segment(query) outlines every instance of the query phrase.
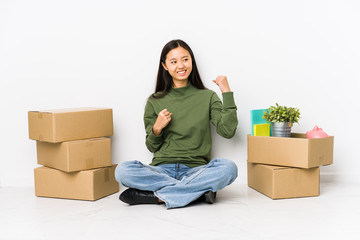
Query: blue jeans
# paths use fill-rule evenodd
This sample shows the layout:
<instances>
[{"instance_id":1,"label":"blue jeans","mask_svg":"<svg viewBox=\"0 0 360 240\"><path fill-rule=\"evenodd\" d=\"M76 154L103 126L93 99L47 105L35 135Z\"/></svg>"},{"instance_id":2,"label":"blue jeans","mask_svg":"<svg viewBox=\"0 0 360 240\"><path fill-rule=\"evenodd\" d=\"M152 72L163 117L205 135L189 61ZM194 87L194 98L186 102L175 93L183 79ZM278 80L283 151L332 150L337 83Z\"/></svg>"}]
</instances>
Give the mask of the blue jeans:
<instances>
[{"instance_id":1,"label":"blue jeans","mask_svg":"<svg viewBox=\"0 0 360 240\"><path fill-rule=\"evenodd\" d=\"M182 207L197 199L207 191L211 191L215 192L232 183L237 178L237 168L236 164L229 160L225 159L213 159L207 164L202 166L191 168L183 164L168 164L156 166L151 166L143 164L139 161L132 161L124 162L118 165L115 172L115 177L117 181L126 187L142 190L151 191L161 200L165 202L167 209Z\"/></svg>"}]
</instances>

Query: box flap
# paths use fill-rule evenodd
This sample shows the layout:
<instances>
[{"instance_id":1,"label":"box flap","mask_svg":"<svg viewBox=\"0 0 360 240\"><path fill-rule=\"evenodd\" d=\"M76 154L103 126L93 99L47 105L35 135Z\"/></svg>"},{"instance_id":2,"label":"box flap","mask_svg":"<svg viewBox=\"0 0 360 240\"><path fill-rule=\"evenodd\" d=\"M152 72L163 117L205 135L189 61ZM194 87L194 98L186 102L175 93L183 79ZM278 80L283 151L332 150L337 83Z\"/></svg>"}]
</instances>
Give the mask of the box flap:
<instances>
[{"instance_id":1,"label":"box flap","mask_svg":"<svg viewBox=\"0 0 360 240\"><path fill-rule=\"evenodd\" d=\"M265 168L267 168L272 170L276 170L287 169L291 167L284 166L270 165L264 164L260 164Z\"/></svg>"},{"instance_id":2,"label":"box flap","mask_svg":"<svg viewBox=\"0 0 360 240\"><path fill-rule=\"evenodd\" d=\"M35 111L31 111L31 112L48 113L59 113L76 112L89 111L100 110L111 109L109 108L91 107L80 107L78 108L71 108L57 109L45 110Z\"/></svg>"}]
</instances>

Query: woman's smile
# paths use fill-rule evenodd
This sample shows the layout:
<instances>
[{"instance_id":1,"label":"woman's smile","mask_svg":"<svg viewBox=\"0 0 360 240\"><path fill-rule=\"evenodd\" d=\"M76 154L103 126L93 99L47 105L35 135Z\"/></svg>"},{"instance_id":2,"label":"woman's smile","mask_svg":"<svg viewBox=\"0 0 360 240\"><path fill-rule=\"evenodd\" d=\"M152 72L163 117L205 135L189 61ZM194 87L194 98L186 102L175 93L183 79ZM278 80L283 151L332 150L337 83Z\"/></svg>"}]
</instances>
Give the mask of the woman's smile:
<instances>
[{"instance_id":1,"label":"woman's smile","mask_svg":"<svg viewBox=\"0 0 360 240\"><path fill-rule=\"evenodd\" d=\"M180 70L182 71L178 71L177 73L182 76L186 75L186 70Z\"/></svg>"}]
</instances>

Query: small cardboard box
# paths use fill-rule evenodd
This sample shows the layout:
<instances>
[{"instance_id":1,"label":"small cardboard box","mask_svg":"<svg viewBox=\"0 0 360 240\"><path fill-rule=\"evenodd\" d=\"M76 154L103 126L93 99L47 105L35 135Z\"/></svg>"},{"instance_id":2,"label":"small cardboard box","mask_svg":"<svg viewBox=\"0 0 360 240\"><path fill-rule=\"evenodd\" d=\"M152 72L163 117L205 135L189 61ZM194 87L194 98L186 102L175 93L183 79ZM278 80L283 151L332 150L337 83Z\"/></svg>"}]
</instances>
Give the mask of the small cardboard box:
<instances>
[{"instance_id":1,"label":"small cardboard box","mask_svg":"<svg viewBox=\"0 0 360 240\"><path fill-rule=\"evenodd\" d=\"M306 138L306 134L292 133L291 138L280 137L276 137L254 136L248 135L247 139L248 143L248 162L284 166L303 168L311 168L325 165L333 164L333 153L334 137L330 136L326 138L308 139Z\"/></svg>"},{"instance_id":2,"label":"small cardboard box","mask_svg":"<svg viewBox=\"0 0 360 240\"><path fill-rule=\"evenodd\" d=\"M30 139L55 143L67 141L101 137L109 136L113 136L113 120L112 109L108 108L75 108L71 109L63 109L44 111L28 111L29 137Z\"/></svg>"},{"instance_id":3,"label":"small cardboard box","mask_svg":"<svg viewBox=\"0 0 360 240\"><path fill-rule=\"evenodd\" d=\"M102 167L111 166L111 142L110 138L104 138L98 138L82 140L71 141L59 143L50 143L37 141L37 163L49 167L58 169L66 172L70 172Z\"/></svg>"},{"instance_id":4,"label":"small cardboard box","mask_svg":"<svg viewBox=\"0 0 360 240\"><path fill-rule=\"evenodd\" d=\"M305 169L258 164L250 163L248 161L248 186L256 190L273 199L278 199L302 197L319 196L319 167L309 169Z\"/></svg>"},{"instance_id":5,"label":"small cardboard box","mask_svg":"<svg viewBox=\"0 0 360 240\"><path fill-rule=\"evenodd\" d=\"M89 200L93 201L114 193L119 192L119 185L114 176L116 165L112 165L111 167L101 168L69 173L54 169L45 167L41 167L34 169L35 189L35 195L41 197L47 197L62 198L84 200Z\"/></svg>"}]
</instances>

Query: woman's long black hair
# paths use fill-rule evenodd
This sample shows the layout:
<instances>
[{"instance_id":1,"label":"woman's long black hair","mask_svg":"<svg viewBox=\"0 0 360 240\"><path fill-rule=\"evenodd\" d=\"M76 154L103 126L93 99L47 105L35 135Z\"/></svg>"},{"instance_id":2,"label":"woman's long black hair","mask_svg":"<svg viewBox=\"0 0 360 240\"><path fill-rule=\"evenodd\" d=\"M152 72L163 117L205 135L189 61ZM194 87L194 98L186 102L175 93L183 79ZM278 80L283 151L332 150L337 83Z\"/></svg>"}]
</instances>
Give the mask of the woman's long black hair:
<instances>
[{"instance_id":1,"label":"woman's long black hair","mask_svg":"<svg viewBox=\"0 0 360 240\"><path fill-rule=\"evenodd\" d=\"M150 96L156 98L161 98L165 96L172 87L172 78L170 74L164 68L162 63L165 64L166 56L171 50L176 48L180 46L182 47L190 53L192 61L192 71L189 76L188 81L194 86L199 89L206 89L200 77L197 67L194 55L189 45L182 40L178 39L169 42L164 46L161 53L157 78L155 93Z\"/></svg>"}]
</instances>

